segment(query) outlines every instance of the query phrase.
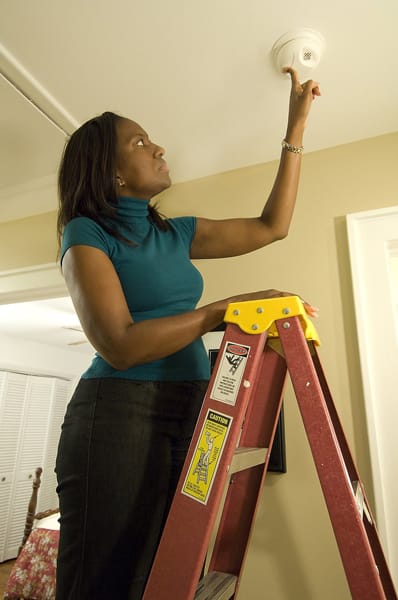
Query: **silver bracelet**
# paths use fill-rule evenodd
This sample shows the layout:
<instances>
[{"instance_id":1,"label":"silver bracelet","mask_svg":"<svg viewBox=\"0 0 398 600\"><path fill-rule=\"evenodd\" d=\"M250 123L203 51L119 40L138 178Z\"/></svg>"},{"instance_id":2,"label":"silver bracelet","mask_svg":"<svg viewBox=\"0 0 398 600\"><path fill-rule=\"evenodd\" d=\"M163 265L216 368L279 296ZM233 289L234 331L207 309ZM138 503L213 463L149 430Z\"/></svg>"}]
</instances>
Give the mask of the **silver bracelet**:
<instances>
[{"instance_id":1,"label":"silver bracelet","mask_svg":"<svg viewBox=\"0 0 398 600\"><path fill-rule=\"evenodd\" d=\"M283 139L281 144L283 148L289 151L290 152L297 154L302 154L303 152L304 147L302 146L297 146L290 144L284 139Z\"/></svg>"}]
</instances>

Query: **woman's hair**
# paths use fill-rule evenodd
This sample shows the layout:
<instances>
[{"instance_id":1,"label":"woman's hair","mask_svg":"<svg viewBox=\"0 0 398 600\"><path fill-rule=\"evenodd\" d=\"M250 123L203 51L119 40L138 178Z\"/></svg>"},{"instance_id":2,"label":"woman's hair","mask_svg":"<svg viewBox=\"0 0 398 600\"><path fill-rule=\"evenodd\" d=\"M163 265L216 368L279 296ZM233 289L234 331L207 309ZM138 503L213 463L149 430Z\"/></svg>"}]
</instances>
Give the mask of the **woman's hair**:
<instances>
[{"instance_id":1,"label":"woman's hair","mask_svg":"<svg viewBox=\"0 0 398 600\"><path fill-rule=\"evenodd\" d=\"M75 217L83 216L91 218L98 223L109 233L115 237L127 243L135 245L132 241L124 237L117 229L118 218L117 214L118 198L116 191L116 166L115 162L117 138L116 131L116 122L124 118L111 112L104 112L103 114L90 120L85 123L71 135L64 148L58 174L58 183L59 205L57 224L58 243L60 247L63 230L66 224ZM155 206L149 205L149 218L162 230L170 229L167 221L163 220ZM112 228L112 221L116 223Z\"/></svg>"}]
</instances>

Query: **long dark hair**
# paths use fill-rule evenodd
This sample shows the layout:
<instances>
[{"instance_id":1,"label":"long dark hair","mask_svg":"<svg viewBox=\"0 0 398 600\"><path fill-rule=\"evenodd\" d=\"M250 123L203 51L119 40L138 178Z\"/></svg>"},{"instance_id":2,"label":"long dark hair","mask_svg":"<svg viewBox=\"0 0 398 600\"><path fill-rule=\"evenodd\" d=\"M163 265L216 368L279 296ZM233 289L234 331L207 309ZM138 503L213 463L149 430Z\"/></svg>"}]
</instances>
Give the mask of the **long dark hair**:
<instances>
[{"instance_id":1,"label":"long dark hair","mask_svg":"<svg viewBox=\"0 0 398 600\"><path fill-rule=\"evenodd\" d=\"M116 122L124 118L112 112L105 112L99 116L93 118L85 123L72 134L65 145L58 173L58 184L59 206L57 222L57 228L58 246L60 247L63 230L66 224L75 217L82 216L88 217L100 224L103 229L115 237L132 245L136 243L124 237L117 229L117 215L118 197L116 191L116 166L115 162L117 138L116 133ZM169 224L161 216L156 207L149 205L149 218L162 230L169 230ZM116 223L112 228L112 221Z\"/></svg>"}]
</instances>

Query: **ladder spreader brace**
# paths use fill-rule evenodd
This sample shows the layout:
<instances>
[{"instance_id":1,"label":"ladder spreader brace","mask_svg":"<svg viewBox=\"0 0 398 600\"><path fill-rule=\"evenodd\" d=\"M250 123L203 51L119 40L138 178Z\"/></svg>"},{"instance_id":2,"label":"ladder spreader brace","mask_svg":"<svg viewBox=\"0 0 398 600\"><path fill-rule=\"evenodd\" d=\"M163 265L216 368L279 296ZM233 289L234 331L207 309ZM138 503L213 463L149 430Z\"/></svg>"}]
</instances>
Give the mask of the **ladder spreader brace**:
<instances>
[{"instance_id":1,"label":"ladder spreader brace","mask_svg":"<svg viewBox=\"0 0 398 600\"><path fill-rule=\"evenodd\" d=\"M292 382L352 596L353 600L398 600L370 508L327 384L316 349L320 339L297 295L272 299L229 304L225 317L227 325L187 456L146 588L143 600L228 600L236 597L281 408L284 387L287 371ZM200 578L205 563L205 577Z\"/></svg>"}]
</instances>

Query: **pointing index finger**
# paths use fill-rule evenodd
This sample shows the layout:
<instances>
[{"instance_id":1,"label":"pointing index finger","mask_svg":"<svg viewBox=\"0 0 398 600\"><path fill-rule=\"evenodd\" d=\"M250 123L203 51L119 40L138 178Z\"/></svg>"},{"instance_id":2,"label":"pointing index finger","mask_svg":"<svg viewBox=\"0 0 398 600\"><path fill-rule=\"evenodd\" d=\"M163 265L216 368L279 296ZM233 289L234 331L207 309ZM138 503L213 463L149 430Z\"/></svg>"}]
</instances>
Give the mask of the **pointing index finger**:
<instances>
[{"instance_id":1,"label":"pointing index finger","mask_svg":"<svg viewBox=\"0 0 398 600\"><path fill-rule=\"evenodd\" d=\"M287 66L282 69L282 72L290 74L292 82L295 85L300 85L300 81L299 80L297 71L292 67Z\"/></svg>"}]
</instances>

